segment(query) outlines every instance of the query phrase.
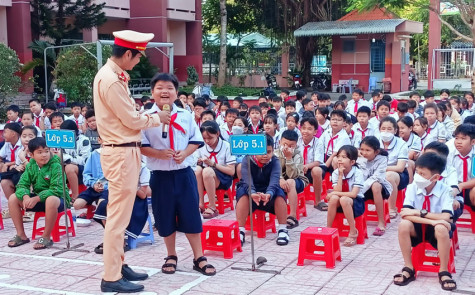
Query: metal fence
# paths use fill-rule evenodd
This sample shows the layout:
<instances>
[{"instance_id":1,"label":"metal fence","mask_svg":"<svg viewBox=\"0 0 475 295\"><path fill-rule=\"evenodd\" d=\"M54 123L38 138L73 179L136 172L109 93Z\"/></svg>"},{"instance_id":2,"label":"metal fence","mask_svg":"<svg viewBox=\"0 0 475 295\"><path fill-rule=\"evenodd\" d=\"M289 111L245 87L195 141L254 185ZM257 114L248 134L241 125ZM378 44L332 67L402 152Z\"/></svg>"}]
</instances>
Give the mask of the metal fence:
<instances>
[{"instance_id":1,"label":"metal fence","mask_svg":"<svg viewBox=\"0 0 475 295\"><path fill-rule=\"evenodd\" d=\"M433 68L436 70L432 74L432 78L437 79L458 79L471 78L472 76L475 65L475 61L474 57L475 49L473 48L448 48L444 49L435 49L433 53Z\"/></svg>"}]
</instances>

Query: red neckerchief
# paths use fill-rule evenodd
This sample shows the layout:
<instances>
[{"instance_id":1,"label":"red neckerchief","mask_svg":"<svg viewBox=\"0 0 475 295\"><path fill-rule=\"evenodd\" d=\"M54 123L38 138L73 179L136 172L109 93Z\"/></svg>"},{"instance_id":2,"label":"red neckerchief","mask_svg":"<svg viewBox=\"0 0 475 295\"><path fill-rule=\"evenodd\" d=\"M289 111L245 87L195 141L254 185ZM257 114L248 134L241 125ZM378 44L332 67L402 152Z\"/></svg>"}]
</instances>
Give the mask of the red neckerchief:
<instances>
[{"instance_id":1,"label":"red neckerchief","mask_svg":"<svg viewBox=\"0 0 475 295\"><path fill-rule=\"evenodd\" d=\"M431 206L430 197L434 194L429 194L431 195L427 195L426 194L425 199L423 203L422 209L424 209L428 211L429 213L430 211Z\"/></svg>"},{"instance_id":2,"label":"red neckerchief","mask_svg":"<svg viewBox=\"0 0 475 295\"><path fill-rule=\"evenodd\" d=\"M358 109L358 102L355 102L354 111L355 115L357 113Z\"/></svg>"},{"instance_id":3,"label":"red neckerchief","mask_svg":"<svg viewBox=\"0 0 475 295\"><path fill-rule=\"evenodd\" d=\"M369 129L367 128L363 130L360 128L356 129L362 133L362 139L366 138L365 137L365 132Z\"/></svg>"},{"instance_id":4,"label":"red neckerchief","mask_svg":"<svg viewBox=\"0 0 475 295\"><path fill-rule=\"evenodd\" d=\"M210 152L209 160L210 159L214 159L215 163L218 164L218 161L216 155L217 157L218 153L213 151L214 152Z\"/></svg>"},{"instance_id":5,"label":"red neckerchief","mask_svg":"<svg viewBox=\"0 0 475 295\"><path fill-rule=\"evenodd\" d=\"M254 125L253 127L251 123L251 126L253 134L257 134L259 130L259 126L258 124L254 130Z\"/></svg>"},{"instance_id":6,"label":"red neckerchief","mask_svg":"<svg viewBox=\"0 0 475 295\"><path fill-rule=\"evenodd\" d=\"M252 156L252 158L253 158L255 162L258 167L259 168L261 168L265 165L261 163L257 160L256 156Z\"/></svg>"},{"instance_id":7,"label":"red neckerchief","mask_svg":"<svg viewBox=\"0 0 475 295\"><path fill-rule=\"evenodd\" d=\"M18 148L18 146L14 146L14 148L10 148L11 152L11 162L15 162L16 158L15 152Z\"/></svg>"},{"instance_id":8,"label":"red neckerchief","mask_svg":"<svg viewBox=\"0 0 475 295\"><path fill-rule=\"evenodd\" d=\"M40 123L39 116L35 116L35 125L38 127L40 127Z\"/></svg>"},{"instance_id":9,"label":"red neckerchief","mask_svg":"<svg viewBox=\"0 0 475 295\"><path fill-rule=\"evenodd\" d=\"M174 149L174 143L173 128L178 129L176 130L183 132L181 133L186 134L185 130L179 124L175 122L178 113L176 113L171 116L170 124L169 122L170 130L170 137L169 135L170 143L170 147L173 151Z\"/></svg>"},{"instance_id":10,"label":"red neckerchief","mask_svg":"<svg viewBox=\"0 0 475 295\"><path fill-rule=\"evenodd\" d=\"M332 150L331 150L333 154L334 150L334 140L338 138L338 133L336 136L332 137L328 143L327 149L326 151L326 155L328 155L328 152L331 144L331 146Z\"/></svg>"},{"instance_id":11,"label":"red neckerchief","mask_svg":"<svg viewBox=\"0 0 475 295\"><path fill-rule=\"evenodd\" d=\"M354 130L352 130L350 131L351 137L352 140L354 137Z\"/></svg>"},{"instance_id":12,"label":"red neckerchief","mask_svg":"<svg viewBox=\"0 0 475 295\"><path fill-rule=\"evenodd\" d=\"M306 145L305 144L303 153L304 161L304 165L307 164L308 153L308 149L310 146L311 145Z\"/></svg>"},{"instance_id":13,"label":"red neckerchief","mask_svg":"<svg viewBox=\"0 0 475 295\"><path fill-rule=\"evenodd\" d=\"M463 182L466 182L468 179L468 159L470 158L469 156L463 157L459 154L458 156L463 162Z\"/></svg>"},{"instance_id":14,"label":"red neckerchief","mask_svg":"<svg viewBox=\"0 0 475 295\"><path fill-rule=\"evenodd\" d=\"M348 179L342 179L342 192L350 192L349 188L349 184Z\"/></svg>"}]
</instances>

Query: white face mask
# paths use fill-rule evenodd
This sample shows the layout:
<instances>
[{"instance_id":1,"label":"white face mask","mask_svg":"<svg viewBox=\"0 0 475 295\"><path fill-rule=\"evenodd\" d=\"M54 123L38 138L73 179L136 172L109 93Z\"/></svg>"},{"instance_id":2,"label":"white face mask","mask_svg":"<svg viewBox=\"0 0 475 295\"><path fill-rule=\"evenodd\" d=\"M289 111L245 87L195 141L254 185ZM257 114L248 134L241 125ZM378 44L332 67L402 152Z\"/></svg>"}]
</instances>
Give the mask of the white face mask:
<instances>
[{"instance_id":1,"label":"white face mask","mask_svg":"<svg viewBox=\"0 0 475 295\"><path fill-rule=\"evenodd\" d=\"M432 183L432 181L421 176L420 174L416 173L414 175L413 181L418 188L420 189L424 189Z\"/></svg>"},{"instance_id":2,"label":"white face mask","mask_svg":"<svg viewBox=\"0 0 475 295\"><path fill-rule=\"evenodd\" d=\"M395 134L390 132L381 132L380 134L382 141L386 142L390 142L394 138Z\"/></svg>"},{"instance_id":3,"label":"white face mask","mask_svg":"<svg viewBox=\"0 0 475 295\"><path fill-rule=\"evenodd\" d=\"M244 129L242 127L238 126L234 126L233 125L232 130L233 135L239 135L244 133Z\"/></svg>"},{"instance_id":4,"label":"white face mask","mask_svg":"<svg viewBox=\"0 0 475 295\"><path fill-rule=\"evenodd\" d=\"M282 153L284 152L285 148L284 146L281 146L280 149ZM295 150L295 148L288 148L291 152L293 154Z\"/></svg>"}]
</instances>

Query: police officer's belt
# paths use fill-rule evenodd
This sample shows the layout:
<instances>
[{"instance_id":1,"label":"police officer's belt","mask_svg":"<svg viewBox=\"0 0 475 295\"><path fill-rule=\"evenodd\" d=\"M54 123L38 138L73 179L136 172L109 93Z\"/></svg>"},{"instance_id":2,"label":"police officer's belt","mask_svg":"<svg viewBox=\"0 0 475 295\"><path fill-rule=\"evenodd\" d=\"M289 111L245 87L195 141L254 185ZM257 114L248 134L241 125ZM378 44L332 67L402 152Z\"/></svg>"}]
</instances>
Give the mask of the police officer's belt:
<instances>
[{"instance_id":1,"label":"police officer's belt","mask_svg":"<svg viewBox=\"0 0 475 295\"><path fill-rule=\"evenodd\" d=\"M113 147L141 147L142 145L142 143L140 142L129 142L131 143L117 144L105 144L102 146Z\"/></svg>"}]
</instances>

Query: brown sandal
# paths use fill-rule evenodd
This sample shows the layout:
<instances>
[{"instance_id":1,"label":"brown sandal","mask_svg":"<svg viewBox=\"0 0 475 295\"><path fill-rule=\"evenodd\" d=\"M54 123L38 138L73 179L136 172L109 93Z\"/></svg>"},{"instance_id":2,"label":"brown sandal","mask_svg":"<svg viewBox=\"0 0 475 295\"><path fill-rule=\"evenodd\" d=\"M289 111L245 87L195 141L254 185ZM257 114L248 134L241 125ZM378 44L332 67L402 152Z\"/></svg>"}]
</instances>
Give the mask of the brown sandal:
<instances>
[{"instance_id":1,"label":"brown sandal","mask_svg":"<svg viewBox=\"0 0 475 295\"><path fill-rule=\"evenodd\" d=\"M218 216L219 213L218 213L217 209L216 209L209 207L203 212L203 218L206 219L210 219Z\"/></svg>"},{"instance_id":2,"label":"brown sandal","mask_svg":"<svg viewBox=\"0 0 475 295\"><path fill-rule=\"evenodd\" d=\"M356 244L358 236L358 229L356 233L357 234L349 234L346 240L344 241L343 246L348 247L354 246Z\"/></svg>"}]
</instances>

